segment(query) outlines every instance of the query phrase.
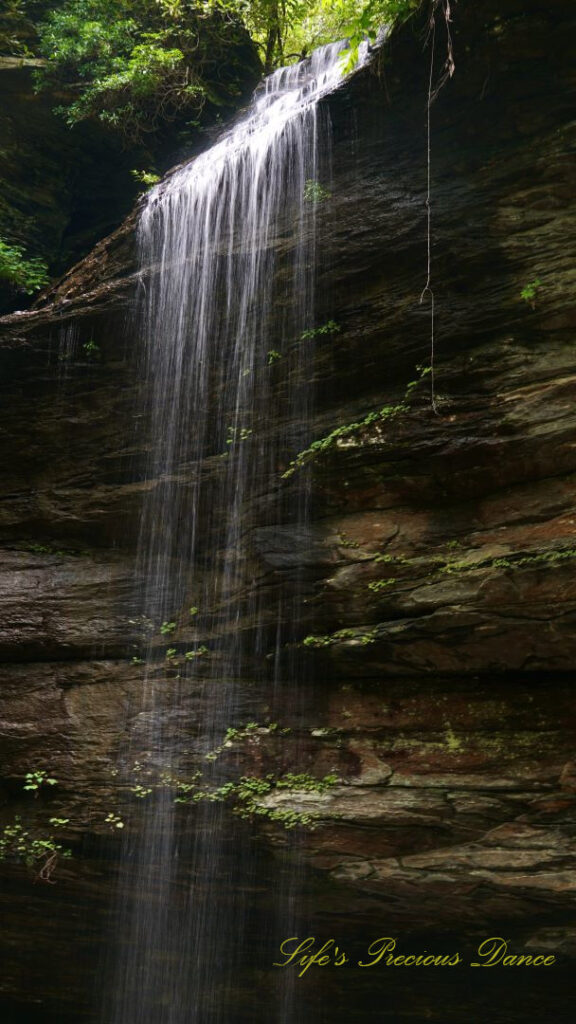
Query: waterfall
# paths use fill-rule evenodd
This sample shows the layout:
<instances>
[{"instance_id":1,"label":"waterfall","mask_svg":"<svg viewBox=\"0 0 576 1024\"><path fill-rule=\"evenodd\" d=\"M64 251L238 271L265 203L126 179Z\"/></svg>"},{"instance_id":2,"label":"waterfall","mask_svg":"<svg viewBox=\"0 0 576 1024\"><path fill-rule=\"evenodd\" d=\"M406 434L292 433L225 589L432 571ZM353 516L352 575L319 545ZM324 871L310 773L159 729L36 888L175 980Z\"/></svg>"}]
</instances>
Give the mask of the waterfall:
<instances>
[{"instance_id":1,"label":"waterfall","mask_svg":"<svg viewBox=\"0 0 576 1024\"><path fill-rule=\"evenodd\" d=\"M205 777L216 785L221 779L219 763L209 757L229 727L247 722L255 696L243 680L268 688L270 707L286 670L297 678L301 670L297 656L280 670L276 652L289 642L302 591L297 571L279 586L276 602L259 597L258 576L264 573L251 547L251 528L290 522L296 531L306 520L308 499L304 488L288 505L282 497L280 460L291 456L308 440L313 339L301 339L314 323L314 269L317 208L330 177L330 131L320 99L341 83L341 44L332 44L297 65L277 70L259 87L250 110L207 151L173 173L149 194L139 225L146 418L151 439L138 558L139 612L150 636L143 655L143 699L124 767L128 781L146 786L147 779L187 777L201 763ZM238 951L248 941L246 891L255 880L248 831L231 832L229 813L218 803L200 803L189 809L190 823L178 823L173 789L166 785L141 804L140 829L125 840L114 968L107 986L102 1024L222 1024L251 1018L230 1010ZM287 992L265 1011L266 1021L296 1021ZM278 913L290 929L288 888L277 884Z\"/></svg>"}]
</instances>

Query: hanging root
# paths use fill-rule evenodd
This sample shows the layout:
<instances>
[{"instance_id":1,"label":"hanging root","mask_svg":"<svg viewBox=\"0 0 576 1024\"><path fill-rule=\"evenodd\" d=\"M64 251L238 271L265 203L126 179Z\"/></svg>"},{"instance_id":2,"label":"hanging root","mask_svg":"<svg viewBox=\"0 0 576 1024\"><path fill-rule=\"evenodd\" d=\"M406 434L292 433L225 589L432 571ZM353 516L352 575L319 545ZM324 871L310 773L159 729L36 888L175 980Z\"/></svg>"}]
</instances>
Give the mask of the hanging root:
<instances>
[{"instance_id":1,"label":"hanging root","mask_svg":"<svg viewBox=\"0 0 576 1024\"><path fill-rule=\"evenodd\" d=\"M435 414L440 415L436 400L435 383L435 302L434 293L431 286L432 254L431 237L432 233L431 210L431 107L445 83L453 75L455 68L452 39L450 30L451 16L450 0L432 0L430 14L429 26L426 44L430 46L430 66L428 84L427 107L427 185L426 206L427 228L427 272L426 283L420 297L420 305L429 295L430 303L430 367L431 407ZM434 68L436 45L436 14L440 8L446 28L446 59L439 78L434 87Z\"/></svg>"},{"instance_id":2,"label":"hanging root","mask_svg":"<svg viewBox=\"0 0 576 1024\"><path fill-rule=\"evenodd\" d=\"M440 9L444 22L446 34L446 58L437 82L433 90L431 88L429 94L429 104L433 103L441 90L448 80L453 76L455 69L455 65L451 32L450 27L452 21L450 0L433 0L430 23L430 29L435 19L436 12Z\"/></svg>"},{"instance_id":3,"label":"hanging root","mask_svg":"<svg viewBox=\"0 0 576 1024\"><path fill-rule=\"evenodd\" d=\"M58 860L58 852L54 850L46 859L43 863L36 877L36 881L42 881L49 884L56 884L52 879L52 875L56 867Z\"/></svg>"}]
</instances>

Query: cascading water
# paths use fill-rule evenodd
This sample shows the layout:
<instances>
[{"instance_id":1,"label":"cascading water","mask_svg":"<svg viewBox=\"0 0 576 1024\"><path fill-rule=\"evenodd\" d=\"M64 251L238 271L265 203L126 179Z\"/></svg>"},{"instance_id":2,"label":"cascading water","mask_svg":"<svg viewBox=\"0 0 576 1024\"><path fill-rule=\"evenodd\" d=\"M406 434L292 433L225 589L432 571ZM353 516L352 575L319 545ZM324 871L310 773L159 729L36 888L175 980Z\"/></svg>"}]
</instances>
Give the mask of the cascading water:
<instances>
[{"instance_id":1,"label":"cascading water","mask_svg":"<svg viewBox=\"0 0 576 1024\"><path fill-rule=\"evenodd\" d=\"M278 461L281 452L293 454L309 438L311 342L300 337L314 322L314 261L316 205L329 169L329 132L319 100L341 82L341 44L333 44L298 65L277 71L263 83L248 114L210 149L152 191L142 215L139 233L151 450L139 551L140 609L155 636L164 628L169 664L182 663L167 685L154 639L147 652L143 704L132 745L141 760L136 769L173 781L201 763L210 783L219 782L219 766L209 756L229 726L245 721L251 697L240 681L248 672L274 689L279 683L274 648L291 640L285 625L295 618L300 588L294 574L279 596L276 609L263 605L253 578L259 570L250 549L250 525L290 521L296 529L306 518L306 494L302 491L296 508L282 508ZM146 806L138 839L125 842L124 862L130 879L120 905L114 969L102 1018L104 1024L183 1024L234 1021L230 993L234 988L235 951L243 946L248 911L236 875L230 878L229 829L220 803L197 803L189 827L177 826L173 787L165 786ZM234 869L250 887L251 855L241 835L234 838ZM294 1021L287 993L266 1009L265 1020ZM272 364L282 360L284 387L275 389ZM287 895L278 885L278 897L289 929ZM287 670L297 676L300 668L294 661Z\"/></svg>"}]
</instances>

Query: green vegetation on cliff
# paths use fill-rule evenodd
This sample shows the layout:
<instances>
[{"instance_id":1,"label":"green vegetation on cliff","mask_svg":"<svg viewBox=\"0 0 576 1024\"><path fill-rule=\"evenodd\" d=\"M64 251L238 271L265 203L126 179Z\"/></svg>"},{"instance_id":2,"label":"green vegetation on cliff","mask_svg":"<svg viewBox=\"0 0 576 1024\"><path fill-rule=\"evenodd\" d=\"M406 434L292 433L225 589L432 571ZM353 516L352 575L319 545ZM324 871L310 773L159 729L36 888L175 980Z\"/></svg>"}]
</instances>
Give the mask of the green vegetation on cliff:
<instances>
[{"instance_id":1,"label":"green vegetation on cliff","mask_svg":"<svg viewBox=\"0 0 576 1024\"><path fill-rule=\"evenodd\" d=\"M0 312L13 308L61 273L121 222L136 198L138 184L148 185L166 168L186 157L202 132L234 113L263 73L307 55L315 46L348 36L352 54L362 37L374 38L379 25L407 16L417 5L417 0L254 0L44 0L7 0L0 12L0 67L3 73L4 119L0 127L6 139L0 151ZM329 195L319 182L307 182L306 199L317 204ZM279 357L273 349L270 364Z\"/></svg>"},{"instance_id":2,"label":"green vegetation on cliff","mask_svg":"<svg viewBox=\"0 0 576 1024\"><path fill-rule=\"evenodd\" d=\"M241 83L257 64L248 36L239 18L230 13L202 7L185 0L69 0L54 10L38 25L39 51L46 62L38 77L42 87L59 87L70 92L61 110L69 125L88 119L99 119L116 131L128 142L136 142L159 131L167 124L179 118L188 128L197 128L205 109L232 108L242 93Z\"/></svg>"},{"instance_id":3,"label":"green vegetation on cliff","mask_svg":"<svg viewBox=\"0 0 576 1024\"><path fill-rule=\"evenodd\" d=\"M0 238L0 279L6 282L18 290L28 294L32 294L48 283L47 266L43 260L36 257L30 259L26 258L23 247L18 245L10 245Z\"/></svg>"},{"instance_id":4,"label":"green vegetation on cliff","mask_svg":"<svg viewBox=\"0 0 576 1024\"><path fill-rule=\"evenodd\" d=\"M418 0L338 0L207 0L200 4L190 0L61 0L53 5L42 0L9 0L0 18L0 54L43 58L44 66L37 77L42 88L60 88L69 93L60 108L70 126L86 118L98 118L130 140L141 139L184 112L195 127L207 104L217 107L229 104L240 92L238 83L242 78L242 64L251 66L250 45L257 47L265 74L281 64L301 58L318 45L346 37L354 50L363 37L373 38L381 25L403 18L418 6Z\"/></svg>"}]
</instances>

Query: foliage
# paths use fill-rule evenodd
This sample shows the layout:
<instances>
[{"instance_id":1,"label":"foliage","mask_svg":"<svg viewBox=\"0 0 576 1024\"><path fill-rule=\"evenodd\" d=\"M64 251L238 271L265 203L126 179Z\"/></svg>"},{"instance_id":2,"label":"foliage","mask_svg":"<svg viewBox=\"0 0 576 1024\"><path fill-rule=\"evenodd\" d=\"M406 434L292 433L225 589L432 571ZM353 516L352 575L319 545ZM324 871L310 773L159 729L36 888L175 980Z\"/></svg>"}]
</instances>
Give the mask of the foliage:
<instances>
[{"instance_id":1,"label":"foliage","mask_svg":"<svg viewBox=\"0 0 576 1024\"><path fill-rule=\"evenodd\" d=\"M288 49L303 55L320 45L344 38L349 39L349 50L344 59L346 71L350 69L357 59L358 47L363 39L374 40L381 27L404 19L418 7L420 0L365 0L361 3L356 0L314 0L307 4L304 16L299 21L292 23L287 44Z\"/></svg>"},{"instance_id":2,"label":"foliage","mask_svg":"<svg viewBox=\"0 0 576 1024\"><path fill-rule=\"evenodd\" d=\"M368 584L368 588L374 592L377 593L388 588L396 583L398 579L392 578L388 578L375 581Z\"/></svg>"},{"instance_id":3,"label":"foliage","mask_svg":"<svg viewBox=\"0 0 576 1024\"><path fill-rule=\"evenodd\" d=\"M49 777L45 770L37 770L26 773L24 789L26 791L33 791L36 795L42 786L46 785L51 786L57 785L57 781L54 777Z\"/></svg>"},{"instance_id":4,"label":"foliage","mask_svg":"<svg viewBox=\"0 0 576 1024\"><path fill-rule=\"evenodd\" d=\"M153 790L151 787L146 787L140 784L138 784L132 787L131 786L131 791L137 798L142 799L146 798L148 795L152 794Z\"/></svg>"},{"instance_id":5,"label":"foliage","mask_svg":"<svg viewBox=\"0 0 576 1024\"><path fill-rule=\"evenodd\" d=\"M261 725L256 722L248 722L245 726L237 727L229 727L226 731L224 739L220 745L205 755L205 760L210 761L215 761L223 752L226 748L230 748L236 743L248 740L250 741L256 739L261 735L266 735L270 734L278 729L278 723L271 723L265 726ZM290 730L282 730L285 732Z\"/></svg>"},{"instance_id":6,"label":"foliage","mask_svg":"<svg viewBox=\"0 0 576 1024\"><path fill-rule=\"evenodd\" d=\"M338 631L332 634L322 635L308 635L302 642L303 646L310 648L322 648L329 647L347 640L353 641L363 646L374 643L376 639L374 632L362 633L357 630L350 628L346 628Z\"/></svg>"},{"instance_id":7,"label":"foliage","mask_svg":"<svg viewBox=\"0 0 576 1024\"><path fill-rule=\"evenodd\" d=\"M226 445L232 445L239 441L247 440L252 434L252 430L244 427L240 428L229 426L227 429L227 435Z\"/></svg>"},{"instance_id":8,"label":"foliage","mask_svg":"<svg viewBox=\"0 0 576 1024\"><path fill-rule=\"evenodd\" d=\"M38 868L37 878L43 881L51 882L59 857L71 858L71 851L60 844L53 834L43 836L26 828L17 814L11 822L5 825L0 833L0 861L5 860L25 863L29 867ZM45 786L51 787L57 785L57 778L50 777L45 769L36 769L25 773L24 791L33 792L36 798L41 790ZM55 829L66 826L69 822L69 818L51 817L48 823Z\"/></svg>"},{"instance_id":9,"label":"foliage","mask_svg":"<svg viewBox=\"0 0 576 1024\"><path fill-rule=\"evenodd\" d=\"M49 882L55 869L59 857L71 858L71 850L58 843L53 835L45 837L38 837L25 828L19 816L15 816L13 822L6 824L0 833L0 861L7 860L22 862L28 866L38 868L38 876L41 880ZM50 823L55 827L67 823L67 819L59 819L53 818Z\"/></svg>"},{"instance_id":10,"label":"foliage","mask_svg":"<svg viewBox=\"0 0 576 1024\"><path fill-rule=\"evenodd\" d=\"M555 566L576 558L576 548L546 550L533 555L512 555L508 557L487 558L477 562L471 563L463 560L448 562L438 570L441 574L451 575L457 573L489 568L513 569L544 565Z\"/></svg>"},{"instance_id":11,"label":"foliage","mask_svg":"<svg viewBox=\"0 0 576 1024\"><path fill-rule=\"evenodd\" d=\"M304 200L312 204L320 204L331 197L331 193L320 182L310 179L305 182L303 196Z\"/></svg>"},{"instance_id":12,"label":"foliage","mask_svg":"<svg viewBox=\"0 0 576 1024\"><path fill-rule=\"evenodd\" d=\"M248 41L237 16L196 5L190 0L65 0L37 24L40 54L46 59L46 66L38 75L39 86L63 89L70 96L60 111L70 126L87 119L98 119L120 134L126 143L137 143L178 117L192 119L197 124L206 104L216 107L226 103L234 103L240 92L238 82L245 72L239 64L239 48ZM142 184L154 183L149 178Z\"/></svg>"},{"instance_id":13,"label":"foliage","mask_svg":"<svg viewBox=\"0 0 576 1024\"><path fill-rule=\"evenodd\" d=\"M243 818L265 817L282 825L285 829L290 830L299 825L313 829L316 824L312 815L285 808L277 808L264 804L262 799L282 790L294 792L316 792L320 794L326 793L338 780L336 775L326 775L321 780L304 773L298 774L289 773L279 777L270 774L264 777L243 776L236 782L230 781L214 789L194 789L189 799L193 802L223 802L232 801L234 813ZM181 797L178 802L190 802Z\"/></svg>"},{"instance_id":14,"label":"foliage","mask_svg":"<svg viewBox=\"0 0 576 1024\"><path fill-rule=\"evenodd\" d=\"M309 447L298 454L290 464L289 468L283 473L282 478L287 479L297 470L301 468L319 454L323 454L337 446L342 441L352 438L371 425L393 419L401 413L407 411L407 406L404 404L383 406L380 410L370 413L360 421L338 427L325 437L311 443Z\"/></svg>"},{"instance_id":15,"label":"foliage","mask_svg":"<svg viewBox=\"0 0 576 1024\"><path fill-rule=\"evenodd\" d=\"M134 180L148 188L152 187L160 181L160 176L157 174L143 170L137 170L135 169L130 172Z\"/></svg>"},{"instance_id":16,"label":"foliage","mask_svg":"<svg viewBox=\"0 0 576 1024\"><path fill-rule=\"evenodd\" d=\"M100 348L98 344L92 339L82 345L82 348L85 354L89 359L93 359L100 354Z\"/></svg>"},{"instance_id":17,"label":"foliage","mask_svg":"<svg viewBox=\"0 0 576 1024\"><path fill-rule=\"evenodd\" d=\"M339 547L350 549L357 549L361 546L359 542L348 538L345 532L341 531L339 535Z\"/></svg>"},{"instance_id":18,"label":"foliage","mask_svg":"<svg viewBox=\"0 0 576 1024\"><path fill-rule=\"evenodd\" d=\"M186 651L184 655L185 659L189 661L202 656L209 653L209 649L205 645L201 645L194 650Z\"/></svg>"},{"instance_id":19,"label":"foliage","mask_svg":"<svg viewBox=\"0 0 576 1024\"><path fill-rule=\"evenodd\" d=\"M536 306L536 300L538 291L541 287L541 280L538 277L524 286L520 293L520 296L523 301L530 305L533 310Z\"/></svg>"},{"instance_id":20,"label":"foliage","mask_svg":"<svg viewBox=\"0 0 576 1024\"><path fill-rule=\"evenodd\" d=\"M125 827L124 823L120 817L116 814L112 812L107 814L105 819L105 823L109 825L110 827L121 830Z\"/></svg>"},{"instance_id":21,"label":"foliage","mask_svg":"<svg viewBox=\"0 0 576 1024\"><path fill-rule=\"evenodd\" d=\"M0 280L4 280L17 290L27 294L31 294L46 286L49 282L46 263L38 257L28 258L24 255L25 251L23 246L12 244L0 239Z\"/></svg>"},{"instance_id":22,"label":"foliage","mask_svg":"<svg viewBox=\"0 0 576 1024\"><path fill-rule=\"evenodd\" d=\"M404 18L418 6L418 0L299 0L209 0L212 6L238 12L261 51L265 73L284 63L303 58L317 46L347 37L350 38L353 62L359 45L364 37L374 38L380 26Z\"/></svg>"},{"instance_id":23,"label":"foliage","mask_svg":"<svg viewBox=\"0 0 576 1024\"><path fill-rule=\"evenodd\" d=\"M37 39L33 21L31 8L43 6L31 4L25 0L4 0L0 14L0 53L25 58L34 56Z\"/></svg>"},{"instance_id":24,"label":"foliage","mask_svg":"<svg viewBox=\"0 0 576 1024\"><path fill-rule=\"evenodd\" d=\"M293 475L296 471L317 457L336 447L345 446L349 443L353 443L356 436L362 434L369 428L394 419L401 414L409 411L410 403L421 381L431 373L431 368L427 366L416 366L419 373L417 378L406 385L404 397L402 403L395 405L388 405L370 413L360 421L338 427L325 437L312 442L308 448L300 452L290 464L289 468L282 474L282 479L286 479Z\"/></svg>"},{"instance_id":25,"label":"foliage","mask_svg":"<svg viewBox=\"0 0 576 1024\"><path fill-rule=\"evenodd\" d=\"M511 570L544 567L554 568L576 559L576 547L544 549L533 554L511 553L505 557L497 557L489 556L472 561L464 559L456 560L449 560L433 557L432 571L427 576L435 580L440 576L474 573L484 570L496 569ZM372 561L398 565L417 566L422 563L420 559L411 559L401 555L377 555ZM386 579L367 584L375 593L398 581L396 579ZM449 541L445 546L451 551L464 546L458 541ZM327 640L331 638L317 638Z\"/></svg>"},{"instance_id":26,"label":"foliage","mask_svg":"<svg viewBox=\"0 0 576 1024\"><path fill-rule=\"evenodd\" d=\"M238 83L256 66L248 35L258 49L265 74L280 65L306 56L315 46L348 36L351 42L350 60L354 60L360 40L374 37L380 25L403 18L417 6L416 0L269 0L161 0L6 0L0 19L0 52L22 56L43 56L47 65L38 73L39 86L57 89L66 96L60 110L70 126L91 118L99 120L121 135L127 144L139 142L181 116L194 129L201 124L204 109L234 104L240 92ZM327 197L316 182L307 183L307 200L316 203ZM147 188L154 183L152 173L147 170L133 172Z\"/></svg>"},{"instance_id":27,"label":"foliage","mask_svg":"<svg viewBox=\"0 0 576 1024\"><path fill-rule=\"evenodd\" d=\"M213 5L237 12L253 38L259 47L265 74L269 73L274 68L301 55L288 49L295 44L292 35L296 26L302 22L310 5L309 0L212 0Z\"/></svg>"},{"instance_id":28,"label":"foliage","mask_svg":"<svg viewBox=\"0 0 576 1024\"><path fill-rule=\"evenodd\" d=\"M205 777L202 771L198 770L183 779L166 772L161 773L157 782L152 782L146 786L138 783L130 787L130 792L139 799L147 797L157 789L166 788L174 793L174 803L180 805L193 805L197 803L229 803L234 814L244 818L265 817L280 824L285 828L291 829L298 825L314 828L315 822L312 816L289 809L279 808L263 803L264 798L281 791L297 794L302 792L324 794L338 782L337 775L327 775L321 778L316 778L307 773L285 773L281 775L268 774L261 777L245 775L218 785L212 785ZM249 722L243 726L228 728L222 742L205 756L206 761L213 762L227 749L240 742L258 743L261 737L277 733L281 735L288 733L290 729L279 729L278 723L271 723L265 726L255 722ZM136 761L132 771L140 774L143 770L143 765ZM150 778L154 774L150 769L143 772ZM109 815L107 820L112 819L115 815Z\"/></svg>"},{"instance_id":29,"label":"foliage","mask_svg":"<svg viewBox=\"0 0 576 1024\"><path fill-rule=\"evenodd\" d=\"M195 648L196 649L185 651L183 655L184 659L189 662L210 653L208 647L204 645L200 645ZM165 658L172 666L180 664L179 658L181 657L177 648L171 647L165 650Z\"/></svg>"},{"instance_id":30,"label":"foliage","mask_svg":"<svg viewBox=\"0 0 576 1024\"><path fill-rule=\"evenodd\" d=\"M319 327L305 330L300 337L301 340L307 340L312 339L318 336L330 335L335 333L339 333L341 329L340 325L333 320L329 320L328 322Z\"/></svg>"},{"instance_id":31,"label":"foliage","mask_svg":"<svg viewBox=\"0 0 576 1024\"><path fill-rule=\"evenodd\" d=\"M50 544L44 544L37 542L28 542L25 546L26 550L35 554L48 554L60 557L80 557L88 554L87 550L74 548L58 548L54 545Z\"/></svg>"}]
</instances>

